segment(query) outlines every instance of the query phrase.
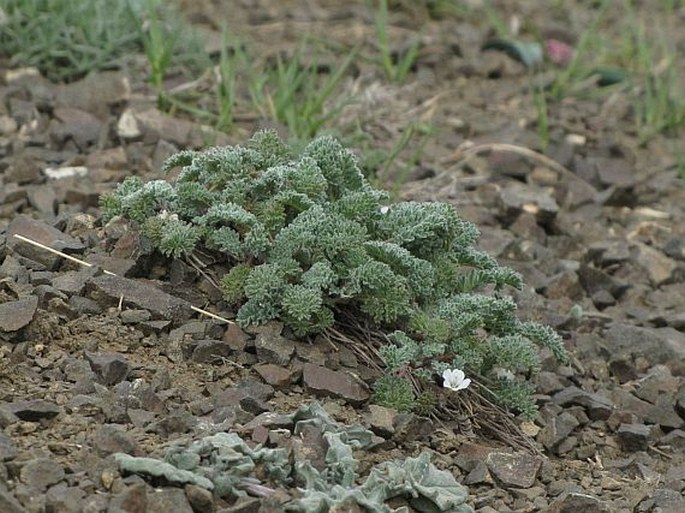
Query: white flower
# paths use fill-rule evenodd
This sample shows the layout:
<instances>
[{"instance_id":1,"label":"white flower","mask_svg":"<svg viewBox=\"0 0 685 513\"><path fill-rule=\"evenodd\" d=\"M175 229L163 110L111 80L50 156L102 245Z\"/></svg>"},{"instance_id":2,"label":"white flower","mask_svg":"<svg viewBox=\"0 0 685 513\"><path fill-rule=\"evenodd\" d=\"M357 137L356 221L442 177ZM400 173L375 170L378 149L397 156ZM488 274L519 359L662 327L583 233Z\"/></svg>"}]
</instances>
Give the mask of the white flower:
<instances>
[{"instance_id":1,"label":"white flower","mask_svg":"<svg viewBox=\"0 0 685 513\"><path fill-rule=\"evenodd\" d=\"M516 378L514 374L511 370L497 367L495 370L496 376L501 379L506 379L504 380L512 381Z\"/></svg>"},{"instance_id":2,"label":"white flower","mask_svg":"<svg viewBox=\"0 0 685 513\"><path fill-rule=\"evenodd\" d=\"M174 214L169 213L166 209L163 209L158 215L159 219L165 220L178 221L178 215L174 213Z\"/></svg>"},{"instance_id":3,"label":"white flower","mask_svg":"<svg viewBox=\"0 0 685 513\"><path fill-rule=\"evenodd\" d=\"M465 378L465 374L462 370L458 369L447 369L442 372L443 382L443 386L452 390L456 391L461 390L466 388L470 385L471 381L469 378Z\"/></svg>"},{"instance_id":4,"label":"white flower","mask_svg":"<svg viewBox=\"0 0 685 513\"><path fill-rule=\"evenodd\" d=\"M380 208L380 212L381 214L385 214L389 211L389 207L387 206L381 206Z\"/></svg>"}]
</instances>

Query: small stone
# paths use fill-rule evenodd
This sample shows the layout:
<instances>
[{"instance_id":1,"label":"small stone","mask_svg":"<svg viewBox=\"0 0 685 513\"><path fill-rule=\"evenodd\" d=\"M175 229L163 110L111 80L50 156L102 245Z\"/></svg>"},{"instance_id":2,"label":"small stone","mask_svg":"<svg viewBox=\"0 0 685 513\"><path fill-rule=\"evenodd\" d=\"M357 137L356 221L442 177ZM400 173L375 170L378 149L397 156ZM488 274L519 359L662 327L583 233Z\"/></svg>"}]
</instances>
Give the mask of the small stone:
<instances>
[{"instance_id":1,"label":"small stone","mask_svg":"<svg viewBox=\"0 0 685 513\"><path fill-rule=\"evenodd\" d=\"M151 315L149 311L141 309L128 309L121 311L119 316L123 324L137 324L151 320Z\"/></svg>"},{"instance_id":2,"label":"small stone","mask_svg":"<svg viewBox=\"0 0 685 513\"><path fill-rule=\"evenodd\" d=\"M0 510L4 513L27 513L27 510L15 499L10 491L4 486L0 486Z\"/></svg>"},{"instance_id":3,"label":"small stone","mask_svg":"<svg viewBox=\"0 0 685 513\"><path fill-rule=\"evenodd\" d=\"M306 363L303 369L303 381L306 387L317 394L324 395L330 395L340 397L348 401L352 404L359 405L363 403L369 399L370 395L368 388L366 384L349 371L334 371L318 365Z\"/></svg>"},{"instance_id":4,"label":"small stone","mask_svg":"<svg viewBox=\"0 0 685 513\"><path fill-rule=\"evenodd\" d=\"M121 115L116 125L117 134L120 138L130 140L136 139L140 138L143 134L139 123L132 109L126 109Z\"/></svg>"},{"instance_id":5,"label":"small stone","mask_svg":"<svg viewBox=\"0 0 685 513\"><path fill-rule=\"evenodd\" d=\"M108 386L114 385L126 379L131 371L131 365L128 361L125 356L119 353L109 352L85 352L85 357L88 361L94 373L98 376L99 380L103 385Z\"/></svg>"},{"instance_id":6,"label":"small stone","mask_svg":"<svg viewBox=\"0 0 685 513\"><path fill-rule=\"evenodd\" d=\"M48 487L57 483L65 478L65 472L61 465L52 459L46 458L38 458L27 462L21 469L20 474L21 481L32 488L42 491L45 491Z\"/></svg>"},{"instance_id":7,"label":"small stone","mask_svg":"<svg viewBox=\"0 0 685 513\"><path fill-rule=\"evenodd\" d=\"M215 408L229 407L234 408L240 405L245 398L251 398L255 401L265 403L271 399L275 393L273 387L253 380L246 380L236 386L222 390L211 397L213 398Z\"/></svg>"},{"instance_id":8,"label":"small stone","mask_svg":"<svg viewBox=\"0 0 685 513\"><path fill-rule=\"evenodd\" d=\"M295 352L295 346L293 342L281 336L272 334L260 333L255 337L255 348L259 360L265 363L270 363L282 366L288 365Z\"/></svg>"},{"instance_id":9,"label":"small stone","mask_svg":"<svg viewBox=\"0 0 685 513\"><path fill-rule=\"evenodd\" d=\"M17 450L13 441L9 436L4 433L5 432L0 431L0 462L1 462L13 459L17 454Z\"/></svg>"},{"instance_id":10,"label":"small stone","mask_svg":"<svg viewBox=\"0 0 685 513\"><path fill-rule=\"evenodd\" d=\"M88 175L88 168L84 166L63 166L65 167L53 168L45 168L44 173L46 177L54 180L58 180L68 178L82 178Z\"/></svg>"},{"instance_id":11,"label":"small stone","mask_svg":"<svg viewBox=\"0 0 685 513\"><path fill-rule=\"evenodd\" d=\"M624 450L630 452L645 451L648 447L651 434L651 430L647 425L641 424L621 424L616 432L620 443Z\"/></svg>"},{"instance_id":12,"label":"small stone","mask_svg":"<svg viewBox=\"0 0 685 513\"><path fill-rule=\"evenodd\" d=\"M676 394L681 379L673 376L669 368L664 365L656 365L650 369L648 375L640 380L634 393L638 397L653 404L657 403L661 395L666 395L672 397Z\"/></svg>"},{"instance_id":13,"label":"small stone","mask_svg":"<svg viewBox=\"0 0 685 513\"><path fill-rule=\"evenodd\" d=\"M88 285L91 291L91 298L103 304L103 307L118 305L121 298L123 297L125 305L132 305L136 308L146 309L150 311L154 317L179 321L189 319L191 312L190 305L185 301L170 295L141 280L135 280L104 274L89 280Z\"/></svg>"},{"instance_id":14,"label":"small stone","mask_svg":"<svg viewBox=\"0 0 685 513\"><path fill-rule=\"evenodd\" d=\"M367 421L372 431L381 437L388 438L392 437L395 431L394 422L398 412L393 409L378 405L372 404L369 407L369 413L367 417Z\"/></svg>"},{"instance_id":15,"label":"small stone","mask_svg":"<svg viewBox=\"0 0 685 513\"><path fill-rule=\"evenodd\" d=\"M536 376L537 388L540 393L547 395L553 394L565 388L564 382L569 380L564 380L556 372L542 371Z\"/></svg>"},{"instance_id":16,"label":"small stone","mask_svg":"<svg viewBox=\"0 0 685 513\"><path fill-rule=\"evenodd\" d=\"M614 407L613 403L608 399L598 394L586 392L575 386L571 386L555 394L553 398L554 402L562 406L573 405L578 405L584 407L592 420L604 420L608 419L613 411Z\"/></svg>"},{"instance_id":17,"label":"small stone","mask_svg":"<svg viewBox=\"0 0 685 513\"><path fill-rule=\"evenodd\" d=\"M26 151L22 151L12 157L11 164L3 171L5 182L13 182L22 185L30 184L39 180L41 176L41 166L42 162Z\"/></svg>"},{"instance_id":18,"label":"small stone","mask_svg":"<svg viewBox=\"0 0 685 513\"><path fill-rule=\"evenodd\" d=\"M107 511L111 511L131 513L146 513L147 509L147 486L142 483L137 483L130 486L126 486L123 490L116 492L112 497ZM103 484L105 489L109 489L111 485L107 486L111 478L103 476ZM174 511L172 508L170 512Z\"/></svg>"},{"instance_id":19,"label":"small stone","mask_svg":"<svg viewBox=\"0 0 685 513\"><path fill-rule=\"evenodd\" d=\"M193 147L202 145L201 139L203 135L202 130L198 124L190 121L180 119L153 108L140 112L135 112L134 115L140 130L142 131L144 142L152 144L158 142L161 138L181 148Z\"/></svg>"},{"instance_id":20,"label":"small stone","mask_svg":"<svg viewBox=\"0 0 685 513\"><path fill-rule=\"evenodd\" d=\"M649 511L663 513L682 513L685 509L685 499L682 494L676 491L665 488L657 488L651 495L650 500L653 504L652 508ZM648 511L641 508L642 505L638 505L637 511Z\"/></svg>"},{"instance_id":21,"label":"small stone","mask_svg":"<svg viewBox=\"0 0 685 513\"><path fill-rule=\"evenodd\" d=\"M605 490L619 490L623 487L622 483L615 479L609 476L603 476L600 480L600 487Z\"/></svg>"},{"instance_id":22,"label":"small stone","mask_svg":"<svg viewBox=\"0 0 685 513\"><path fill-rule=\"evenodd\" d=\"M671 239L664 245L663 250L666 255L670 257L678 260L685 261L685 235L680 235L682 236L677 236Z\"/></svg>"},{"instance_id":23,"label":"small stone","mask_svg":"<svg viewBox=\"0 0 685 513\"><path fill-rule=\"evenodd\" d=\"M244 425L243 429L247 431L256 429L258 426L275 429L287 429L289 432L293 426L293 418L289 415L272 412L264 412L257 416L252 420Z\"/></svg>"},{"instance_id":24,"label":"small stone","mask_svg":"<svg viewBox=\"0 0 685 513\"><path fill-rule=\"evenodd\" d=\"M675 410L680 417L685 420L685 382L679 387L679 388L676 394L675 399Z\"/></svg>"},{"instance_id":25,"label":"small stone","mask_svg":"<svg viewBox=\"0 0 685 513\"><path fill-rule=\"evenodd\" d=\"M554 218L559 210L559 207L552 194L552 189L532 186L517 185L502 189L499 196L500 208L505 221L512 222L523 212L530 214L535 216L539 224L544 225L549 224Z\"/></svg>"},{"instance_id":26,"label":"small stone","mask_svg":"<svg viewBox=\"0 0 685 513\"><path fill-rule=\"evenodd\" d=\"M216 507L212 492L199 486L191 484L187 484L184 489L187 498L194 512L199 513L214 513Z\"/></svg>"},{"instance_id":27,"label":"small stone","mask_svg":"<svg viewBox=\"0 0 685 513\"><path fill-rule=\"evenodd\" d=\"M556 450L559 446L580 423L575 416L568 412L562 412L558 415L550 419L537 436L537 440L545 446L549 450Z\"/></svg>"},{"instance_id":28,"label":"small stone","mask_svg":"<svg viewBox=\"0 0 685 513\"><path fill-rule=\"evenodd\" d=\"M226 329L222 338L223 341L226 342L233 351L243 351L247 346L249 336L235 323L230 323Z\"/></svg>"},{"instance_id":29,"label":"small stone","mask_svg":"<svg viewBox=\"0 0 685 513\"><path fill-rule=\"evenodd\" d=\"M552 503L546 513L611 513L611 508L605 503L593 496L583 493L569 492L563 494Z\"/></svg>"},{"instance_id":30,"label":"small stone","mask_svg":"<svg viewBox=\"0 0 685 513\"><path fill-rule=\"evenodd\" d=\"M43 184L36 186L28 186L26 190L27 198L30 205L41 213L43 217L49 220L53 219L57 210L58 202L55 188L50 185Z\"/></svg>"},{"instance_id":31,"label":"small stone","mask_svg":"<svg viewBox=\"0 0 685 513\"><path fill-rule=\"evenodd\" d=\"M15 332L26 326L32 321L38 306L38 298L35 296L29 296L29 297L0 304L0 332Z\"/></svg>"},{"instance_id":32,"label":"small stone","mask_svg":"<svg viewBox=\"0 0 685 513\"><path fill-rule=\"evenodd\" d=\"M232 350L226 342L219 340L199 340L193 342L194 348L190 359L194 362L199 363L213 363L220 362L224 359L229 359L232 352Z\"/></svg>"},{"instance_id":33,"label":"small stone","mask_svg":"<svg viewBox=\"0 0 685 513\"><path fill-rule=\"evenodd\" d=\"M263 511L262 504L262 500L252 497L245 496L247 497L239 497L236 501L232 506L226 508L222 508L219 513L257 513Z\"/></svg>"},{"instance_id":34,"label":"small stone","mask_svg":"<svg viewBox=\"0 0 685 513\"><path fill-rule=\"evenodd\" d=\"M651 282L654 286L658 286L666 282L671 280L678 266L676 262L657 249L642 243L635 243L634 249L635 253L635 259L640 266L644 269Z\"/></svg>"},{"instance_id":35,"label":"small stone","mask_svg":"<svg viewBox=\"0 0 685 513\"><path fill-rule=\"evenodd\" d=\"M567 270L550 277L544 287L544 296L550 299L556 299L567 298L574 301L580 300L583 296L583 291L578 280L578 275L571 270Z\"/></svg>"},{"instance_id":36,"label":"small stone","mask_svg":"<svg viewBox=\"0 0 685 513\"><path fill-rule=\"evenodd\" d=\"M19 239L14 235L19 235L40 243L53 249L68 253L82 252L86 247L81 241L58 230L47 224L22 214L14 217L7 230L7 247L25 258L43 265L49 270L54 270L62 262L63 258Z\"/></svg>"},{"instance_id":37,"label":"small stone","mask_svg":"<svg viewBox=\"0 0 685 513\"><path fill-rule=\"evenodd\" d=\"M107 120L111 113L111 107L115 105L123 105L130 96L130 81L124 72L116 71L102 71L97 73L91 73L81 80L57 86L56 90L55 107L69 107L81 110L92 114L102 121Z\"/></svg>"},{"instance_id":38,"label":"small stone","mask_svg":"<svg viewBox=\"0 0 685 513\"><path fill-rule=\"evenodd\" d=\"M274 387L281 388L286 386L294 382L295 375L287 368L272 364L257 364L253 368L265 382Z\"/></svg>"},{"instance_id":39,"label":"small stone","mask_svg":"<svg viewBox=\"0 0 685 513\"><path fill-rule=\"evenodd\" d=\"M117 426L113 425L103 425L95 433L92 440L93 446L102 458L115 453L124 453L134 455L139 451L138 444L131 434Z\"/></svg>"},{"instance_id":40,"label":"small stone","mask_svg":"<svg viewBox=\"0 0 685 513\"><path fill-rule=\"evenodd\" d=\"M85 259L85 261L104 270L111 272L117 275L126 277L134 268L136 264L135 260L131 259L114 257L103 253L90 253Z\"/></svg>"},{"instance_id":41,"label":"small stone","mask_svg":"<svg viewBox=\"0 0 685 513\"><path fill-rule=\"evenodd\" d=\"M488 466L483 462L477 462L472 470L465 476L463 484L467 485L494 484L494 481L489 471L488 470Z\"/></svg>"},{"instance_id":42,"label":"small stone","mask_svg":"<svg viewBox=\"0 0 685 513\"><path fill-rule=\"evenodd\" d=\"M522 453L492 452L487 456L486 463L492 475L507 487L530 488L534 483L541 466L542 462L541 458L530 454Z\"/></svg>"},{"instance_id":43,"label":"small stone","mask_svg":"<svg viewBox=\"0 0 685 513\"><path fill-rule=\"evenodd\" d=\"M95 268L91 267L92 268L86 268L76 271L69 271L57 274L51 281L51 285L56 289L65 294L70 295L78 295L82 293L85 288L86 282L94 276L99 271Z\"/></svg>"},{"instance_id":44,"label":"small stone","mask_svg":"<svg viewBox=\"0 0 685 513\"><path fill-rule=\"evenodd\" d=\"M7 409L21 420L32 422L37 422L44 419L51 419L57 416L63 410L53 402L41 399L34 399L36 400L18 401L7 404Z\"/></svg>"},{"instance_id":45,"label":"small stone","mask_svg":"<svg viewBox=\"0 0 685 513\"><path fill-rule=\"evenodd\" d=\"M591 299L596 308L601 311L607 308L616 304L616 300L614 296L610 294L607 290L599 290L591 295Z\"/></svg>"},{"instance_id":46,"label":"small stone","mask_svg":"<svg viewBox=\"0 0 685 513\"><path fill-rule=\"evenodd\" d=\"M70 487L65 483L60 483L49 488L46 494L46 504L45 511L64 513L83 513L82 507L85 491L78 487Z\"/></svg>"}]
</instances>

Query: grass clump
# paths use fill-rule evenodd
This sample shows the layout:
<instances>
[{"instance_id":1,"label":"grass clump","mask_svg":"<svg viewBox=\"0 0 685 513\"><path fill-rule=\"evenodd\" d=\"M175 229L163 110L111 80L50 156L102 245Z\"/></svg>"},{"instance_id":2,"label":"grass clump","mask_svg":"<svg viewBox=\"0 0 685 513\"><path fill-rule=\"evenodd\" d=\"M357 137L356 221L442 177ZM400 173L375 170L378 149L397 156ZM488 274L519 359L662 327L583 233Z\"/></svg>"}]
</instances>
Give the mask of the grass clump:
<instances>
[{"instance_id":1,"label":"grass clump","mask_svg":"<svg viewBox=\"0 0 685 513\"><path fill-rule=\"evenodd\" d=\"M236 49L247 78L247 87L253 106L262 118L276 121L284 125L294 139L307 140L316 135L323 126L337 115L347 101L344 97L336 99L335 94L345 77L357 54L357 50L351 50L338 65L328 67L320 63L321 55L317 48L312 49L304 42L289 56L277 55L272 63L266 63L259 67L253 65L254 58L237 46ZM308 59L306 53L310 54Z\"/></svg>"},{"instance_id":2,"label":"grass clump","mask_svg":"<svg viewBox=\"0 0 685 513\"><path fill-rule=\"evenodd\" d=\"M391 333L381 352L389 375L376 387L380 401L408 410L426 403L426 397L417 402L406 383L429 382L447 368L458 368L492 378L503 404L530 415L535 409L526 380L539 369L538 344L548 347L560 360L566 358L559 335L546 326L517 320L515 302L505 292L506 286L521 287L521 277L473 246L480 234L474 225L460 218L451 204L407 202L387 205L388 193L372 187L362 174L354 154L330 136L316 138L297 156L271 131L258 132L246 146L212 148L203 152L181 151L166 162L166 169L182 167L175 183L159 180L145 183L131 176L101 200L105 221L121 215L136 223L159 251L171 257L184 257L199 249L221 253L232 269L222 280L226 300L238 306L237 321L243 326L281 319L298 337L321 332L333 325L339 311L350 312Z\"/></svg>"},{"instance_id":3,"label":"grass clump","mask_svg":"<svg viewBox=\"0 0 685 513\"><path fill-rule=\"evenodd\" d=\"M93 71L120 67L122 59L144 49L150 61L154 81L159 81L161 74L169 67L172 57L178 65L191 65L198 60L199 40L192 35L178 13L172 7L157 0L95 0L83 1L61 0L4 0L1 5L4 18L0 24L0 54L10 58L12 65L35 66L49 79L55 81L74 81Z\"/></svg>"}]
</instances>

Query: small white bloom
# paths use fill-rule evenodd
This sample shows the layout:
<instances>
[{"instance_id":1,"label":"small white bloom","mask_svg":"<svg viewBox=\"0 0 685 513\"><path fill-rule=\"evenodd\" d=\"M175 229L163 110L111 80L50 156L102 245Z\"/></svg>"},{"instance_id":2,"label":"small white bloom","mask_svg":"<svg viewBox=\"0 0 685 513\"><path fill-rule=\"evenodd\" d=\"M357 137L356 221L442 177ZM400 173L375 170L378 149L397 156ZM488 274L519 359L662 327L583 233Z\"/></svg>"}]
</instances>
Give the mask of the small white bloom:
<instances>
[{"instance_id":1,"label":"small white bloom","mask_svg":"<svg viewBox=\"0 0 685 513\"><path fill-rule=\"evenodd\" d=\"M514 374L511 370L502 368L496 368L495 371L497 377L501 379L505 379L509 381L513 381L515 379L515 375Z\"/></svg>"},{"instance_id":2,"label":"small white bloom","mask_svg":"<svg viewBox=\"0 0 685 513\"><path fill-rule=\"evenodd\" d=\"M443 382L443 386L452 390L456 391L461 390L467 388L471 384L471 380L465 377L465 373L459 369L447 369L442 372Z\"/></svg>"},{"instance_id":3,"label":"small white bloom","mask_svg":"<svg viewBox=\"0 0 685 513\"><path fill-rule=\"evenodd\" d=\"M174 213L174 214L169 213L166 209L163 209L158 215L159 219L165 220L178 221L178 215Z\"/></svg>"},{"instance_id":4,"label":"small white bloom","mask_svg":"<svg viewBox=\"0 0 685 513\"><path fill-rule=\"evenodd\" d=\"M387 206L381 206L380 211L381 214L385 214L389 211L389 207Z\"/></svg>"}]
</instances>

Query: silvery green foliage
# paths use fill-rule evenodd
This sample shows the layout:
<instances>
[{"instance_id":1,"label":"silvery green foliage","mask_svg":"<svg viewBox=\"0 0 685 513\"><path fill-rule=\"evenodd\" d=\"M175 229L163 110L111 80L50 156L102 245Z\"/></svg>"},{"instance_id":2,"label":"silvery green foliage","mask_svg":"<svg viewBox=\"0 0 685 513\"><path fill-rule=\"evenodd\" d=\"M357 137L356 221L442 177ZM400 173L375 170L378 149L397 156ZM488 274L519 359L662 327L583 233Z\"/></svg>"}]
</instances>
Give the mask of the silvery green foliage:
<instances>
[{"instance_id":1,"label":"silvery green foliage","mask_svg":"<svg viewBox=\"0 0 685 513\"><path fill-rule=\"evenodd\" d=\"M235 433L218 433L194 442L189 447L175 446L169 449L164 461L118 453L113 457L122 472L164 479L174 485L194 484L213 491L217 496L266 495L276 487L290 487L297 483L302 484L301 497L283 505L286 511L301 513L324 513L336 506L355 503L373 513L407 512L406 508L392 509L384 503L395 497L405 497L415 510L426 513L471 513L472 509L465 504L469 493L449 472L439 470L431 464L427 453L401 461L385 462L373 468L363 484L357 486L359 463L354 456L354 451L372 449L375 444L373 433L359 425L347 427L333 421L317 402L299 409L290 416L295 436L312 426L318 429L327 442L326 467L323 471L316 470L308 461L291 462L288 451L282 448L272 449L259 446L251 448ZM259 464L262 480L257 478L255 470Z\"/></svg>"},{"instance_id":2,"label":"silvery green foliage","mask_svg":"<svg viewBox=\"0 0 685 513\"><path fill-rule=\"evenodd\" d=\"M145 183L134 177L126 179L114 192L101 198L104 220L123 215L135 222L163 254L179 258L199 248L223 254L233 269L221 279L225 300L239 307L236 320L243 326L280 319L299 336L320 332L334 325L336 312L342 308L351 309L381 328L396 332L383 352L389 371L401 379L409 375L424 380L427 371L440 373L446 368L458 368L495 380L494 369L503 369L516 375L514 380L493 381L497 387L512 388L500 396L505 404L531 415L535 408L531 398L521 393L528 378L539 370L538 346L546 346L560 361L566 357L560 337L546 326L518 321L514 302L505 292L505 286L521 287L521 276L474 247L480 233L473 224L460 218L451 204L410 202L388 204L388 193L374 188L364 177L353 154L329 136L314 140L297 156L271 131L258 132L246 146L213 148L203 152L183 151L167 160L166 168L182 168L175 183L158 180ZM388 390L384 397L408 397ZM398 379L383 382L391 387Z\"/></svg>"}]
</instances>

